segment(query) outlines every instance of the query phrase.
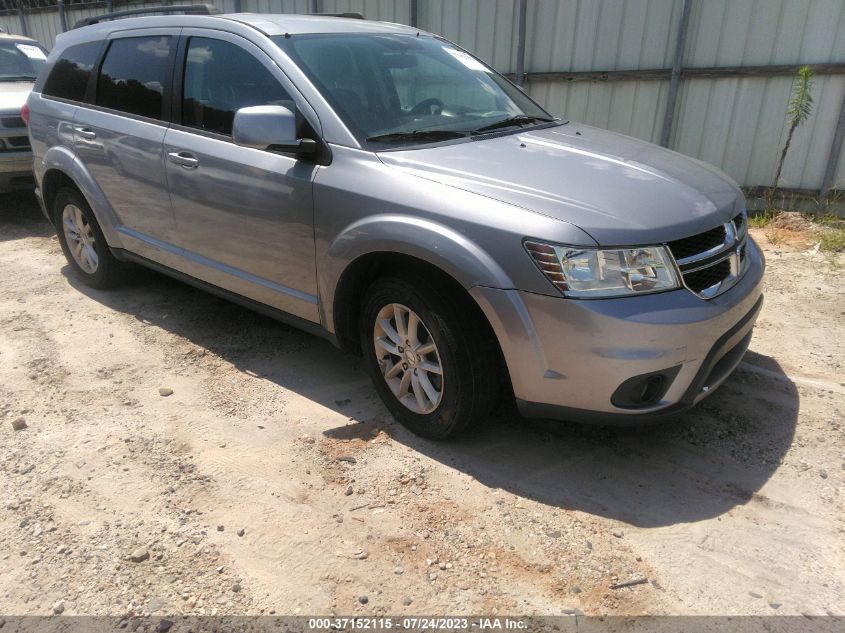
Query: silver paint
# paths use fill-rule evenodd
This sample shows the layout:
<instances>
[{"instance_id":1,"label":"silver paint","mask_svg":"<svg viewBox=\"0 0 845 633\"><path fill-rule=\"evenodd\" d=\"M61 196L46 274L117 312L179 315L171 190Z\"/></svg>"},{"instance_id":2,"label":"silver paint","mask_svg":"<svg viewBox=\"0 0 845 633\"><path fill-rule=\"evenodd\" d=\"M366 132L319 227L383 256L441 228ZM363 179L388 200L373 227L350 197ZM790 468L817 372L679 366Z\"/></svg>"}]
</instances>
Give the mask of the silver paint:
<instances>
[{"instance_id":1,"label":"silver paint","mask_svg":"<svg viewBox=\"0 0 845 633\"><path fill-rule=\"evenodd\" d=\"M270 105L268 106L255 106L242 108L235 113L232 132L233 140L237 145L254 149L264 150L272 146L294 146L297 141L295 114L283 106Z\"/></svg>"},{"instance_id":2,"label":"silver paint","mask_svg":"<svg viewBox=\"0 0 845 633\"><path fill-rule=\"evenodd\" d=\"M96 238L87 217L78 206L70 204L65 206L62 213L62 228L70 252L75 261L84 272L91 274L95 273L98 267L98 256L95 249Z\"/></svg>"},{"instance_id":3,"label":"silver paint","mask_svg":"<svg viewBox=\"0 0 845 633\"><path fill-rule=\"evenodd\" d=\"M373 337L375 353L378 358L383 377L394 395L401 404L416 414L426 415L436 411L442 398L445 379L438 349L429 331L418 314L402 304L391 303L381 309L373 326Z\"/></svg>"},{"instance_id":4,"label":"silver paint","mask_svg":"<svg viewBox=\"0 0 845 633\"><path fill-rule=\"evenodd\" d=\"M499 340L517 397L524 401L624 414L610 403L610 394L623 380L638 374L680 365L679 375L655 411L678 403L714 342L743 318L760 297L763 262L759 251L749 242L749 269L730 290L708 301L685 289L645 296L591 301L565 300L533 263L522 246L526 238L583 247L657 244L688 236L730 221L746 204L734 182L713 167L647 143L575 123L379 153L364 150L320 93L268 36L284 34L340 32L417 33L409 27L364 21L300 16L229 15L133 18L94 25L60 35L46 67L50 68L66 46L105 38L129 29L181 29L182 34L215 37L239 44L266 65L292 96L297 109L323 139L331 159L320 163L235 144L231 139L170 124L157 124L41 97L42 74L29 100L32 116L31 131L39 189L48 173L58 171L72 178L89 202L111 247L130 251L177 271L302 318L335 334L335 298L344 273L361 258L378 253L398 253L428 262L454 278L477 302Z\"/></svg>"}]
</instances>

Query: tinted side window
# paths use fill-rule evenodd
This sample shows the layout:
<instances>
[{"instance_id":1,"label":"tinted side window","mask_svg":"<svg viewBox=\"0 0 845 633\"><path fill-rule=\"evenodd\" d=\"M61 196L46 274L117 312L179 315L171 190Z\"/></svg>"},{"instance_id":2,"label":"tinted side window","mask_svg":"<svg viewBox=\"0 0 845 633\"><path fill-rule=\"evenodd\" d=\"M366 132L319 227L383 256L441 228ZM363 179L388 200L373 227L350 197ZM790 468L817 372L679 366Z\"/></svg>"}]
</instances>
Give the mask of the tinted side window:
<instances>
[{"instance_id":1,"label":"tinted side window","mask_svg":"<svg viewBox=\"0 0 845 633\"><path fill-rule=\"evenodd\" d=\"M171 36L153 36L118 39L112 42L105 56L98 79L96 101L98 105L129 113L156 119L162 119L163 95L170 63Z\"/></svg>"},{"instance_id":2,"label":"tinted side window","mask_svg":"<svg viewBox=\"0 0 845 633\"><path fill-rule=\"evenodd\" d=\"M55 64L43 87L42 94L77 101L83 101L94 64L96 63L102 43L98 42L91 42L70 47L63 52Z\"/></svg>"},{"instance_id":3,"label":"tinted side window","mask_svg":"<svg viewBox=\"0 0 845 633\"><path fill-rule=\"evenodd\" d=\"M235 111L243 107L259 105L282 105L294 111L294 104L285 90L266 68L252 55L236 45L220 40L195 37L189 41L185 66L182 106L182 125L231 136Z\"/></svg>"}]
</instances>

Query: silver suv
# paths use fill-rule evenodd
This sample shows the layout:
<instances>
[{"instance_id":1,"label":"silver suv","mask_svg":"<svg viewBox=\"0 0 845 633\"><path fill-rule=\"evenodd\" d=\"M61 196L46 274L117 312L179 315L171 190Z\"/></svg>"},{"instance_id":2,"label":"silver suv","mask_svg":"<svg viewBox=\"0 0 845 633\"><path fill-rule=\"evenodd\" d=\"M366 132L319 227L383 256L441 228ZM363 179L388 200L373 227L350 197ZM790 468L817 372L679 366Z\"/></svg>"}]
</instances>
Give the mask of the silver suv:
<instances>
[{"instance_id":1,"label":"silver suv","mask_svg":"<svg viewBox=\"0 0 845 633\"><path fill-rule=\"evenodd\" d=\"M387 408L403 425L428 438L444 438L488 417L502 395L514 397L522 415L626 424L665 418L697 403L728 377L746 351L761 304L763 258L747 232L745 200L734 182L713 167L641 141L554 117L485 63L441 37L400 25L336 17L240 14L128 18L86 26L61 35L28 102L38 195L75 273L88 285L103 289L119 282L128 262L148 266L301 327L362 355Z\"/></svg>"},{"instance_id":2,"label":"silver suv","mask_svg":"<svg viewBox=\"0 0 845 633\"><path fill-rule=\"evenodd\" d=\"M21 115L21 111L33 86L39 72L46 62L47 54L38 42L25 36L0 33L0 193L16 189L32 189L33 182L32 171L32 156L25 123Z\"/></svg>"}]
</instances>

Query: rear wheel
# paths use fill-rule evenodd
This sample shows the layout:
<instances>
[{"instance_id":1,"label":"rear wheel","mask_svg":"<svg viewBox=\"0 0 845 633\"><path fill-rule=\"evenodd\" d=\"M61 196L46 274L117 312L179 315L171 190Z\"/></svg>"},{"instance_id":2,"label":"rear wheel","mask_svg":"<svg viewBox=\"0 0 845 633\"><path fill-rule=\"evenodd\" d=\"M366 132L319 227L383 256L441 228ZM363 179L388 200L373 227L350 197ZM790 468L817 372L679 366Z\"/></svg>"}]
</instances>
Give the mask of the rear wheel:
<instances>
[{"instance_id":1,"label":"rear wheel","mask_svg":"<svg viewBox=\"0 0 845 633\"><path fill-rule=\"evenodd\" d=\"M409 281L402 278L383 278L374 283L366 294L360 325L360 337L367 366L377 390L390 411L397 420L416 434L431 439L442 439L458 433L486 418L497 401L497 367L495 349L472 310L461 309L466 298L453 296L436 285L424 280Z\"/></svg>"},{"instance_id":2,"label":"rear wheel","mask_svg":"<svg viewBox=\"0 0 845 633\"><path fill-rule=\"evenodd\" d=\"M63 188L56 195L53 204L53 217L62 249L67 260L77 277L88 286L102 289L112 287L123 281L125 274L126 266L116 259L109 248L93 213L84 197L75 189Z\"/></svg>"}]
</instances>

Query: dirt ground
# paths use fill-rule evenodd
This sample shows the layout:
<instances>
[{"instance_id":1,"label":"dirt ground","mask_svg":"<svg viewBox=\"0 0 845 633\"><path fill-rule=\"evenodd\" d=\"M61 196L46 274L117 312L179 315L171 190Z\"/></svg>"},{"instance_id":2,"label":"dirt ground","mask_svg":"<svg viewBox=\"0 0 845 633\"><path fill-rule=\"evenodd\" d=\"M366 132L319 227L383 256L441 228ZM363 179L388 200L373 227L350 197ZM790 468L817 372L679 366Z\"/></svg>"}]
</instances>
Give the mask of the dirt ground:
<instances>
[{"instance_id":1,"label":"dirt ground","mask_svg":"<svg viewBox=\"0 0 845 633\"><path fill-rule=\"evenodd\" d=\"M0 198L0 614L386 614L845 614L845 257L813 252L812 244L789 238L773 245L760 230L755 233L768 258L766 303L747 357L731 381L683 419L664 426L622 431L520 419L510 409L462 440L440 445L417 438L392 421L356 360L320 340L158 275L146 272L124 289L100 293L72 280L57 242L29 194Z\"/></svg>"}]
</instances>

